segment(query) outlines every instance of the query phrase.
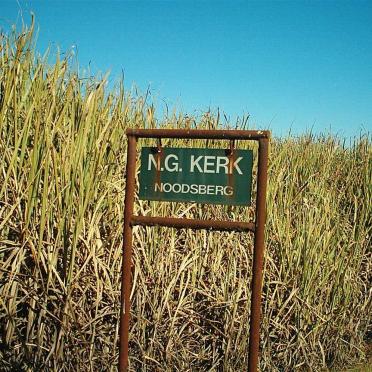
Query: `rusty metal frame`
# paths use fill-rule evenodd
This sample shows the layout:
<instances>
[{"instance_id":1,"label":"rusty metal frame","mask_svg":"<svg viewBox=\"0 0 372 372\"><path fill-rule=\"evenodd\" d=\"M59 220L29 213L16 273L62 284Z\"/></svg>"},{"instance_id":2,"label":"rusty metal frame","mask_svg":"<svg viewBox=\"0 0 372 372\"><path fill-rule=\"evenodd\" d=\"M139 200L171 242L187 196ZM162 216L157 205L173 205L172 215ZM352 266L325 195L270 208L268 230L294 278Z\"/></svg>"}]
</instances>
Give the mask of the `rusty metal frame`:
<instances>
[{"instance_id":1,"label":"rusty metal frame","mask_svg":"<svg viewBox=\"0 0 372 372\"><path fill-rule=\"evenodd\" d=\"M259 352L261 306L262 277L264 252L264 233L266 217L266 194L267 182L269 131L225 130L154 129L127 129L126 133L128 141L126 172L126 183L124 217L123 248L122 275L120 322L119 334L120 338L119 372L128 371L128 347L129 337L130 303L132 260L132 227L136 225L147 226L159 226L170 227L179 229L183 228L202 229L225 231L254 232L253 266L250 327L249 332L249 350L248 371L253 372L257 371ZM258 153L258 162L257 185L255 219L255 223L245 222L225 221L159 217L137 216L133 215L135 187L136 157L136 146L138 138L156 138L160 140L164 138L195 139L240 140L251 140L258 141L259 146Z\"/></svg>"}]
</instances>

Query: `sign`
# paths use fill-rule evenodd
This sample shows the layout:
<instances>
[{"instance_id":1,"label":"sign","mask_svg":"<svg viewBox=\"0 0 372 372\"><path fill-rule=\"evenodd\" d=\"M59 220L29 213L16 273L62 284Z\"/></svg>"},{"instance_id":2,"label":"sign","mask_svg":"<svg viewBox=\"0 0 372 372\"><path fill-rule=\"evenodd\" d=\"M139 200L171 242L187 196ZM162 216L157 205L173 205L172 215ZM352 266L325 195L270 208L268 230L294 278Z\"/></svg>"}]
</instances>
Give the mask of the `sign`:
<instances>
[{"instance_id":1,"label":"sign","mask_svg":"<svg viewBox=\"0 0 372 372\"><path fill-rule=\"evenodd\" d=\"M128 372L130 313L132 286L132 246L134 226L160 226L181 229L185 228L227 231L252 232L254 236L252 271L251 312L249 330L249 345L248 372L257 372L259 357L262 280L263 276L264 240L266 213L266 196L270 131L239 130L155 129L127 128L126 132L128 140L124 210L123 251L121 286L119 371ZM223 220L182 218L137 215L133 214L135 200L137 140L141 138L151 138L158 139L160 145L161 138L213 140L229 140L232 147L235 140L258 141L258 146L255 221L250 222ZM252 177L252 152L247 150L162 148L143 148L141 153L140 192L140 199L172 201L188 201L204 203L240 205L248 205L250 200Z\"/></svg>"},{"instance_id":2,"label":"sign","mask_svg":"<svg viewBox=\"0 0 372 372\"><path fill-rule=\"evenodd\" d=\"M234 205L250 205L251 199L251 192L253 157L252 150L220 149L143 147L141 153L141 165L139 179L140 186L139 193L139 199L146 200L178 201Z\"/></svg>"}]
</instances>

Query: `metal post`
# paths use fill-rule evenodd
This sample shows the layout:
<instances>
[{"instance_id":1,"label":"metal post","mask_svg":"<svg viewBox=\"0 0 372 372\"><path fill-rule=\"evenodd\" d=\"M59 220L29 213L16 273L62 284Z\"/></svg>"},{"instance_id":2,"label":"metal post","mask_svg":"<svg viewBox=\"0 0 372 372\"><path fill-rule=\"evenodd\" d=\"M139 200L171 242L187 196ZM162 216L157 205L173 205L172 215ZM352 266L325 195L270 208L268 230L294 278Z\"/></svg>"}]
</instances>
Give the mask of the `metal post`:
<instances>
[{"instance_id":1,"label":"metal post","mask_svg":"<svg viewBox=\"0 0 372 372\"><path fill-rule=\"evenodd\" d=\"M250 335L249 336L249 353L248 372L257 372L259 352L260 330L261 302L263 261L264 253L264 234L266 215L266 197L267 175L268 153L268 138L260 138L259 143L258 168L257 184L255 234L254 241L253 264L252 292L251 303Z\"/></svg>"},{"instance_id":2,"label":"metal post","mask_svg":"<svg viewBox=\"0 0 372 372\"><path fill-rule=\"evenodd\" d=\"M128 135L128 145L126 171L126 189L125 196L124 219L123 244L122 276L121 293L120 326L119 332L120 336L119 368L119 372L126 372L128 369L128 349L129 331L130 309L131 276L132 254L132 232L131 221L133 214L135 183L136 159L136 137L132 135Z\"/></svg>"}]
</instances>

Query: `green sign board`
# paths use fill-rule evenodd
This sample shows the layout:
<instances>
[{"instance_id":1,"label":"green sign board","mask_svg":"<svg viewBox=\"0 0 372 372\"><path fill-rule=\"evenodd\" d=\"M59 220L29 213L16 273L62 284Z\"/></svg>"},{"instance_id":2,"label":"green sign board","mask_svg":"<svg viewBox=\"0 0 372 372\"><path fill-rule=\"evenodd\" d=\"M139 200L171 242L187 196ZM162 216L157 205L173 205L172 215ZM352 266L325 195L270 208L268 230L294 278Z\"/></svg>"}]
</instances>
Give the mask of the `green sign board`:
<instances>
[{"instance_id":1,"label":"green sign board","mask_svg":"<svg viewBox=\"0 0 372 372\"><path fill-rule=\"evenodd\" d=\"M141 153L141 165L139 179L140 186L139 199L146 200L176 201L234 205L250 205L251 194L253 155L251 150L242 150L234 149L233 151L222 149L178 148L161 147L159 152L157 147L143 147Z\"/></svg>"}]
</instances>

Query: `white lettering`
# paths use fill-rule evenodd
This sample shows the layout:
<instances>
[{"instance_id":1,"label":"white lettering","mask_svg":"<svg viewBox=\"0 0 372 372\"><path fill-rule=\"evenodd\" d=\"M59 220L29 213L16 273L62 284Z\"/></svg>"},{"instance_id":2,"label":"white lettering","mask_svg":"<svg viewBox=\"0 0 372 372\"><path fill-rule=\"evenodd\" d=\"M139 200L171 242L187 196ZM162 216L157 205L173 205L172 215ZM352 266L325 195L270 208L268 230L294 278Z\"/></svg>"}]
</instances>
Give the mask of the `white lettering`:
<instances>
[{"instance_id":1,"label":"white lettering","mask_svg":"<svg viewBox=\"0 0 372 372\"><path fill-rule=\"evenodd\" d=\"M165 158L165 162L164 165L166 170L170 172L178 171L178 157L172 153ZM172 158L176 160L176 161L172 164L170 164L174 166L171 169L169 166L169 159Z\"/></svg>"},{"instance_id":2,"label":"white lettering","mask_svg":"<svg viewBox=\"0 0 372 372\"><path fill-rule=\"evenodd\" d=\"M183 184L177 183L173 184L169 183L155 183L154 187L156 192L173 193L180 194L178 193L188 194L188 193L193 195L197 194L202 195L213 195L232 196L234 193L233 187L229 186L216 185L190 184L192 185L187 184Z\"/></svg>"},{"instance_id":3,"label":"white lettering","mask_svg":"<svg viewBox=\"0 0 372 372\"><path fill-rule=\"evenodd\" d=\"M162 184L163 186L162 182L160 185L157 183L155 183L155 192L159 192L158 191L162 192Z\"/></svg>"},{"instance_id":4,"label":"white lettering","mask_svg":"<svg viewBox=\"0 0 372 372\"><path fill-rule=\"evenodd\" d=\"M202 195L206 194L206 185L199 185L199 194L204 194Z\"/></svg>"},{"instance_id":5,"label":"white lettering","mask_svg":"<svg viewBox=\"0 0 372 372\"><path fill-rule=\"evenodd\" d=\"M243 174L239 166L238 167L238 163L242 160L242 157L240 157L234 162L233 167L236 168L236 169L239 174Z\"/></svg>"},{"instance_id":6,"label":"white lettering","mask_svg":"<svg viewBox=\"0 0 372 372\"><path fill-rule=\"evenodd\" d=\"M194 156L195 155L191 155L191 161L190 168L190 172L194 172L194 169L196 166L201 174L203 171L199 163L199 162L203 157L204 156L199 156L195 161Z\"/></svg>"},{"instance_id":7,"label":"white lettering","mask_svg":"<svg viewBox=\"0 0 372 372\"><path fill-rule=\"evenodd\" d=\"M160 170L160 156L157 156L157 160L153 154L149 154L148 163L148 170L151 170L151 164L153 164L154 165L156 170Z\"/></svg>"},{"instance_id":8,"label":"white lettering","mask_svg":"<svg viewBox=\"0 0 372 372\"><path fill-rule=\"evenodd\" d=\"M216 195L224 195L224 187L222 186L216 186Z\"/></svg>"},{"instance_id":9,"label":"white lettering","mask_svg":"<svg viewBox=\"0 0 372 372\"><path fill-rule=\"evenodd\" d=\"M182 187L181 192L184 193L189 193L190 189L190 185L186 184L182 184Z\"/></svg>"},{"instance_id":10,"label":"white lettering","mask_svg":"<svg viewBox=\"0 0 372 372\"><path fill-rule=\"evenodd\" d=\"M207 188L207 194L210 195L214 195L215 193L215 185L208 185Z\"/></svg>"},{"instance_id":11,"label":"white lettering","mask_svg":"<svg viewBox=\"0 0 372 372\"><path fill-rule=\"evenodd\" d=\"M191 187L191 194L198 194L198 185L194 184L192 184Z\"/></svg>"},{"instance_id":12,"label":"white lettering","mask_svg":"<svg viewBox=\"0 0 372 372\"><path fill-rule=\"evenodd\" d=\"M233 188L230 186L226 186L224 189L224 194L228 196L232 196L233 194Z\"/></svg>"},{"instance_id":13,"label":"white lettering","mask_svg":"<svg viewBox=\"0 0 372 372\"><path fill-rule=\"evenodd\" d=\"M164 165L166 170L169 172L178 172L178 158L177 155L171 154L165 158L165 160ZM177 162L173 162L173 168L170 168L169 165L169 159L172 158L176 160Z\"/></svg>"},{"instance_id":14,"label":"white lettering","mask_svg":"<svg viewBox=\"0 0 372 372\"><path fill-rule=\"evenodd\" d=\"M180 192L182 188L181 184L177 183L173 185L173 190L171 190L175 193L180 193ZM176 189L177 186L177 191Z\"/></svg>"},{"instance_id":15,"label":"white lettering","mask_svg":"<svg viewBox=\"0 0 372 372\"><path fill-rule=\"evenodd\" d=\"M163 191L167 193L171 191L172 187L173 186L169 183L164 183L163 186Z\"/></svg>"},{"instance_id":16,"label":"white lettering","mask_svg":"<svg viewBox=\"0 0 372 372\"><path fill-rule=\"evenodd\" d=\"M213 167L215 166L215 162L214 161L216 157L214 156L205 156L204 159L205 159L204 164L204 173L215 173L215 169L208 169L208 167Z\"/></svg>"},{"instance_id":17,"label":"white lettering","mask_svg":"<svg viewBox=\"0 0 372 372\"><path fill-rule=\"evenodd\" d=\"M217 158L217 162L216 173L220 173L220 168L224 168L226 175L228 172L228 166L227 166L229 161L228 157L224 156L218 156Z\"/></svg>"}]
</instances>

